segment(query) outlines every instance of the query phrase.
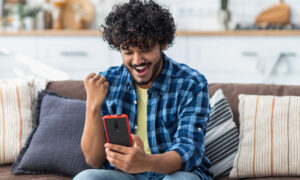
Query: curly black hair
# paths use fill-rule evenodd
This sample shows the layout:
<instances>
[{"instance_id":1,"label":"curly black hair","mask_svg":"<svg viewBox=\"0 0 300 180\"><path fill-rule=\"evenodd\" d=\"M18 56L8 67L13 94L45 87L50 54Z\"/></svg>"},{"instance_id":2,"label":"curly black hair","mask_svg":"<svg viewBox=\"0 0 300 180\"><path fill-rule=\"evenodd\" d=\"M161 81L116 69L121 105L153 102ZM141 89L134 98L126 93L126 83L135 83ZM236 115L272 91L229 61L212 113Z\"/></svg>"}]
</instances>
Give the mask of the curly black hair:
<instances>
[{"instance_id":1,"label":"curly black hair","mask_svg":"<svg viewBox=\"0 0 300 180\"><path fill-rule=\"evenodd\" d=\"M163 8L152 0L147 1L147 0L142 1L140 0L130 0L129 2L121 5L115 5L112 10L108 15L105 20L105 25L102 25L103 31L103 39L108 42L109 46L113 49L120 50L120 46L123 49L127 49L131 46L140 48L141 49L147 49L153 47L157 43L159 43L161 47L165 45L169 48L173 43L175 35L176 27L172 16L168 9Z\"/></svg>"}]
</instances>

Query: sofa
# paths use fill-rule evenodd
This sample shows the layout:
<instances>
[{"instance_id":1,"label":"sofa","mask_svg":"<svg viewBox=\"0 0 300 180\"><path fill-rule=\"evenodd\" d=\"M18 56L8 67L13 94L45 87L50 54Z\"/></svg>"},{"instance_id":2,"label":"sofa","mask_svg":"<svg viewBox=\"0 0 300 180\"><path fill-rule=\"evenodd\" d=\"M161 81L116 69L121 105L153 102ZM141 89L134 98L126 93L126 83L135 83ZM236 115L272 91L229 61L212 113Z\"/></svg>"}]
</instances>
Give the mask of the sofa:
<instances>
[{"instance_id":1,"label":"sofa","mask_svg":"<svg viewBox=\"0 0 300 180\"><path fill-rule=\"evenodd\" d=\"M257 84L228 84L214 83L209 85L209 92L211 97L217 89L222 89L227 100L232 110L235 122L238 128L239 126L239 115L238 106L239 102L238 95L241 94L271 95L282 96L300 96L300 86L277 85ZM86 99L86 95L83 82L81 81L52 81L47 84L46 90L51 91L63 96L84 100ZM0 179L3 180L5 179L16 180L42 179L46 180L64 180L71 179L71 177L66 177L48 174L46 175L14 175L10 172L11 164L6 165L0 165ZM255 178L258 179L300 179L300 177L264 177L262 178ZM229 179L229 175L218 178L219 179Z\"/></svg>"}]
</instances>

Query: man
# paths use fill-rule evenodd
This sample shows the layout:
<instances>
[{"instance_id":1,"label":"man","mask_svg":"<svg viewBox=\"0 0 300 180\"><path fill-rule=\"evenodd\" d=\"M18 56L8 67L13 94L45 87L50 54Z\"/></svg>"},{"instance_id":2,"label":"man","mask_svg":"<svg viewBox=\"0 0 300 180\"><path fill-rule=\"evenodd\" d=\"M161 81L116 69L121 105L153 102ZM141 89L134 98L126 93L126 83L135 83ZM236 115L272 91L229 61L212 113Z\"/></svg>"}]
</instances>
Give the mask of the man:
<instances>
[{"instance_id":1,"label":"man","mask_svg":"<svg viewBox=\"0 0 300 180\"><path fill-rule=\"evenodd\" d=\"M169 11L161 7L153 1L130 0L130 2L114 7L111 13L107 16L103 34L104 40L108 42L110 47L120 51L124 63L119 67L111 67L105 72L98 74L92 73L84 81L87 94L86 119L81 145L85 157L88 164L95 169L86 170L78 174L74 179L177 179L212 179L212 175L209 170L210 164L204 153L204 139L206 131L206 126L209 116L209 98L207 81L203 75L183 64L179 64L165 55L162 51L172 44L175 34L175 28L174 21ZM128 147L105 143L103 128L101 119L103 115L112 115L115 114L128 114L134 147ZM106 153L106 160L102 157Z\"/></svg>"}]
</instances>

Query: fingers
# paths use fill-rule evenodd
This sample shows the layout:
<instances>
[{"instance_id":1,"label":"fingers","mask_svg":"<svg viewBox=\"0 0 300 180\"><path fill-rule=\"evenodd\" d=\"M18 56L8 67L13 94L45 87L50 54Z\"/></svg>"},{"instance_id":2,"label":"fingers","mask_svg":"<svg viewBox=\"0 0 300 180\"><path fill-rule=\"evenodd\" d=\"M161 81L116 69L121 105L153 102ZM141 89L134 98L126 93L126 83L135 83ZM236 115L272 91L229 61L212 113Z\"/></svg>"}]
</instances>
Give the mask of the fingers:
<instances>
[{"instance_id":1,"label":"fingers","mask_svg":"<svg viewBox=\"0 0 300 180\"><path fill-rule=\"evenodd\" d=\"M87 79L89 79L95 76L97 74L93 72L94 73L90 73L86 78Z\"/></svg>"},{"instance_id":2,"label":"fingers","mask_svg":"<svg viewBox=\"0 0 300 180\"><path fill-rule=\"evenodd\" d=\"M91 79L95 82L100 83L102 84L106 82L106 78L103 76L101 76L98 74L96 75Z\"/></svg>"},{"instance_id":3,"label":"fingers","mask_svg":"<svg viewBox=\"0 0 300 180\"><path fill-rule=\"evenodd\" d=\"M129 154L130 150L129 148L125 146L113 144L107 143L106 142L105 147L111 150L119 152L125 154Z\"/></svg>"},{"instance_id":4,"label":"fingers","mask_svg":"<svg viewBox=\"0 0 300 180\"><path fill-rule=\"evenodd\" d=\"M121 161L124 161L125 157L123 154L113 151L107 148L106 148L105 152L106 150L107 159L108 157L114 159Z\"/></svg>"},{"instance_id":5,"label":"fingers","mask_svg":"<svg viewBox=\"0 0 300 180\"><path fill-rule=\"evenodd\" d=\"M105 83L106 82L106 78L105 77L101 77L99 74L100 78L98 79L99 81L99 83Z\"/></svg>"},{"instance_id":6,"label":"fingers","mask_svg":"<svg viewBox=\"0 0 300 180\"><path fill-rule=\"evenodd\" d=\"M93 77L92 78L93 81L97 81L102 77L98 74L97 74Z\"/></svg>"},{"instance_id":7,"label":"fingers","mask_svg":"<svg viewBox=\"0 0 300 180\"><path fill-rule=\"evenodd\" d=\"M105 82L107 82L105 77L95 73L92 73L88 75L85 80L89 81L90 80L94 81L95 82L105 84L107 87L108 85L109 84Z\"/></svg>"},{"instance_id":8,"label":"fingers","mask_svg":"<svg viewBox=\"0 0 300 180\"><path fill-rule=\"evenodd\" d=\"M105 87L108 87L109 85L110 84L106 81L104 84Z\"/></svg>"},{"instance_id":9,"label":"fingers","mask_svg":"<svg viewBox=\"0 0 300 180\"><path fill-rule=\"evenodd\" d=\"M107 156L107 160L113 165L118 168L124 171L125 171L125 168L123 167L124 165L123 166L124 162L125 161L121 161L117 159L111 158L112 157Z\"/></svg>"},{"instance_id":10,"label":"fingers","mask_svg":"<svg viewBox=\"0 0 300 180\"><path fill-rule=\"evenodd\" d=\"M144 146L142 140L137 136L133 134L131 134L132 139L134 143L134 146L142 147L143 149Z\"/></svg>"},{"instance_id":11,"label":"fingers","mask_svg":"<svg viewBox=\"0 0 300 180\"><path fill-rule=\"evenodd\" d=\"M84 82L86 83L87 82L97 74L95 73L91 73L85 78Z\"/></svg>"}]
</instances>

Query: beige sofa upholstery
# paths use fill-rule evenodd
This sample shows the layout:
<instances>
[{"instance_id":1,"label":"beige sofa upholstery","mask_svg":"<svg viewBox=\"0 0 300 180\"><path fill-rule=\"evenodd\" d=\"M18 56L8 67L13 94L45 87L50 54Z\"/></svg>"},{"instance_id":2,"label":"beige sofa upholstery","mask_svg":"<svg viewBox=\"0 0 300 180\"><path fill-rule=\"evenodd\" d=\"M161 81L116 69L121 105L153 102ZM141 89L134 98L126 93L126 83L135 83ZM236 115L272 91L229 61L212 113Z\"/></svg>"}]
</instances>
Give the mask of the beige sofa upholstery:
<instances>
[{"instance_id":1,"label":"beige sofa upholstery","mask_svg":"<svg viewBox=\"0 0 300 180\"><path fill-rule=\"evenodd\" d=\"M220 88L222 89L232 109L234 116L234 120L238 126L239 115L238 110L238 94L246 94L269 95L274 95L278 96L289 95L300 96L300 86L275 85L257 84L210 84L210 96L212 96L214 92ZM57 81L55 82L49 82L47 86L47 90L54 92L63 96L85 100L86 99L86 95L83 83L82 81ZM42 180L58 180L71 179L71 177L62 177L54 175L22 175L14 176L10 171L10 165L2 165L0 168L0 179L21 180L27 180L31 179ZM280 179L300 179L300 177L271 177L267 178L255 178L258 179L273 179L271 180ZM227 176L218 179L228 179Z\"/></svg>"}]
</instances>

